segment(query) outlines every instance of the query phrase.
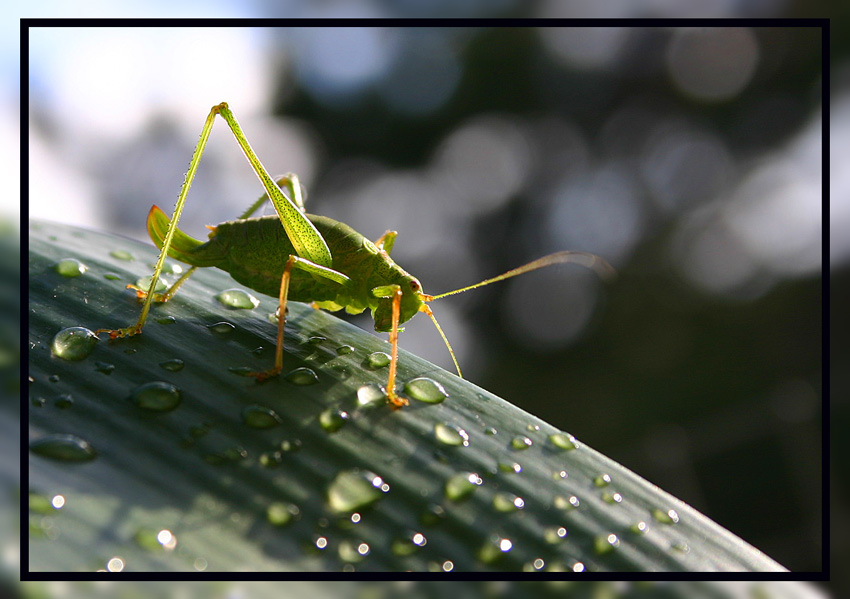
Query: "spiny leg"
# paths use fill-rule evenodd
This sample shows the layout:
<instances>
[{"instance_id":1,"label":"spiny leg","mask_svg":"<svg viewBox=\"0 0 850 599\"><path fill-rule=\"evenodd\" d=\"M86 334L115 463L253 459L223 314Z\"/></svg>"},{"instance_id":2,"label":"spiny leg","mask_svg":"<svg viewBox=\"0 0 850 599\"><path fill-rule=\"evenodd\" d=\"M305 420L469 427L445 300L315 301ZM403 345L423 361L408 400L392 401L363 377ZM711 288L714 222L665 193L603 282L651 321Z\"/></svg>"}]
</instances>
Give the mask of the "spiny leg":
<instances>
[{"instance_id":1,"label":"spiny leg","mask_svg":"<svg viewBox=\"0 0 850 599\"><path fill-rule=\"evenodd\" d=\"M398 354L398 330L402 292L397 285L392 297L392 327L389 334L389 340L391 344L391 359L388 378L387 389L387 398L393 408L399 408L409 404L408 400L397 395L395 389L395 381L397 368Z\"/></svg>"},{"instance_id":2,"label":"spiny leg","mask_svg":"<svg viewBox=\"0 0 850 599\"><path fill-rule=\"evenodd\" d=\"M291 272L297 258L294 256L290 256L287 262L282 275L279 295L278 318L278 326L275 355L274 367L266 371L249 373L248 375L256 378L260 382L272 377L279 375L282 370L283 364L283 349L286 306Z\"/></svg>"},{"instance_id":3,"label":"spiny leg","mask_svg":"<svg viewBox=\"0 0 850 599\"><path fill-rule=\"evenodd\" d=\"M274 183L279 187L289 192L289 197L303 213L305 210L304 202L305 198L305 193L296 174L289 173L278 178ZM252 215L267 201L271 201L267 191L251 205L243 214L238 217L239 220L246 219Z\"/></svg>"},{"instance_id":4,"label":"spiny leg","mask_svg":"<svg viewBox=\"0 0 850 599\"><path fill-rule=\"evenodd\" d=\"M212 128L217 111L213 108L207 117L184 179L178 199L157 260L151 280L139 318L136 324L122 329L100 329L95 333L107 332L111 339L139 334L146 321L152 302L156 294L154 292L173 238L177 228L177 224L183 209L186 197L190 188Z\"/></svg>"}]
</instances>

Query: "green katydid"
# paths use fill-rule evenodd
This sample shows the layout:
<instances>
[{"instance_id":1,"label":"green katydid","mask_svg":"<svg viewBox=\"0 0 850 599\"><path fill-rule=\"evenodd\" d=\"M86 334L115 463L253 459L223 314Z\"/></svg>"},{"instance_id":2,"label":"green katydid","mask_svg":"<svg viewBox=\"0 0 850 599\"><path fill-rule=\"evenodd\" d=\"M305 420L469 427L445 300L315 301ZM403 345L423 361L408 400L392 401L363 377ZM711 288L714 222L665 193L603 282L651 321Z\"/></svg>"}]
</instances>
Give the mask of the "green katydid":
<instances>
[{"instance_id":1,"label":"green katydid","mask_svg":"<svg viewBox=\"0 0 850 599\"><path fill-rule=\"evenodd\" d=\"M214 266L226 271L238 282L257 291L279 299L277 341L274 364L271 369L250 374L260 381L280 374L283 366L284 324L287 300L312 302L315 307L336 311L342 309L355 314L370 308L377 332L389 332L391 352L386 394L393 408L408 404L395 390L399 325L409 320L418 312L423 312L431 318L448 349L459 375L461 371L451 347L428 304L434 300L489 284L556 263L575 262L594 269L605 277L612 274L614 269L600 257L583 252L567 251L554 253L482 282L438 295L425 294L419 281L396 264L389 256L398 232L388 230L374 243L344 224L329 218L305 213L298 176L290 174L275 181L260 162L227 104L222 103L212 107L202 130L171 218L156 206L152 207L147 220L148 234L161 250L147 291L129 285L144 301L137 324L121 329L99 329L96 334L107 332L112 339L141 333L153 301L166 302L198 267ZM207 242L194 239L177 228L182 209L217 114L225 120L266 191L239 219L213 226ZM164 293L154 293L166 255L192 266ZM274 205L277 215L251 217L267 199Z\"/></svg>"}]
</instances>

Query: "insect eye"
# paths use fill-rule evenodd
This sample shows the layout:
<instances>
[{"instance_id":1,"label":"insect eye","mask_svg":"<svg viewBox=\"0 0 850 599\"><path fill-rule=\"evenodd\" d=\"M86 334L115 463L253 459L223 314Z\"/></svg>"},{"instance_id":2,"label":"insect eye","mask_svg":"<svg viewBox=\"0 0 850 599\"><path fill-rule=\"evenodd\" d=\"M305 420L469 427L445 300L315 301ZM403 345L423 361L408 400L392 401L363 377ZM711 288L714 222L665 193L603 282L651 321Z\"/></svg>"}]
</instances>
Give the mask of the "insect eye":
<instances>
[{"instance_id":1,"label":"insect eye","mask_svg":"<svg viewBox=\"0 0 850 599\"><path fill-rule=\"evenodd\" d=\"M416 280L415 279L410 281L410 286L413 291L418 291L422 288L421 287L420 283Z\"/></svg>"}]
</instances>

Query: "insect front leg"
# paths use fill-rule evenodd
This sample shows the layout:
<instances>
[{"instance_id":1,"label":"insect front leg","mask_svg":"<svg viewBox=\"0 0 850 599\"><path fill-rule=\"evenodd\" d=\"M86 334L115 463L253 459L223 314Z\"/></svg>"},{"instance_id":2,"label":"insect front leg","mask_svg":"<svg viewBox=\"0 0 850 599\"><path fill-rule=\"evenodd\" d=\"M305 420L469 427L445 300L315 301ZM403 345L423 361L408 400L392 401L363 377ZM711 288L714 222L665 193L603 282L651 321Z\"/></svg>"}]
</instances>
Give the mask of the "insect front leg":
<instances>
[{"instance_id":1,"label":"insect front leg","mask_svg":"<svg viewBox=\"0 0 850 599\"><path fill-rule=\"evenodd\" d=\"M388 400L393 408L399 408L409 404L408 400L397 395L395 389L395 381L397 369L398 353L398 338L401 302L402 296L401 286L394 284L373 288L372 293L375 297L392 298L391 326L389 337L389 341L391 345L391 358L386 391Z\"/></svg>"},{"instance_id":2,"label":"insect front leg","mask_svg":"<svg viewBox=\"0 0 850 599\"><path fill-rule=\"evenodd\" d=\"M383 250L389 255L392 249L396 238L399 232L391 230L387 230L382 236L375 241L375 245L377 246L379 250Z\"/></svg>"}]
</instances>

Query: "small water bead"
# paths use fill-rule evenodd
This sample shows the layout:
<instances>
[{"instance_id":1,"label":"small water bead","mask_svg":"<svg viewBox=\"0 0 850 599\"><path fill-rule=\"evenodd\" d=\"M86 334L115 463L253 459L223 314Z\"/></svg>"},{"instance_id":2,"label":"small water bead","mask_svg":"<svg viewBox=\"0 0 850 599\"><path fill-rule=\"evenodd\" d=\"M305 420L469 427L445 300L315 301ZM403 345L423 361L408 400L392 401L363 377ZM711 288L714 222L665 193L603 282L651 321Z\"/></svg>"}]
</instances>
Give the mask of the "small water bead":
<instances>
[{"instance_id":1,"label":"small water bead","mask_svg":"<svg viewBox=\"0 0 850 599\"><path fill-rule=\"evenodd\" d=\"M343 561L353 563L361 561L370 553L370 548L368 544L364 542L357 543L356 541L343 540L338 547L339 558Z\"/></svg>"},{"instance_id":2,"label":"small water bead","mask_svg":"<svg viewBox=\"0 0 850 599\"><path fill-rule=\"evenodd\" d=\"M392 542L391 549L392 553L397 556L404 557L412 554L427 544L427 538L421 533L415 532L404 538L396 539Z\"/></svg>"},{"instance_id":3,"label":"small water bead","mask_svg":"<svg viewBox=\"0 0 850 599\"><path fill-rule=\"evenodd\" d=\"M607 474L603 474L594 478L594 485L598 487L604 487L609 485L612 481L611 477Z\"/></svg>"},{"instance_id":4,"label":"small water bead","mask_svg":"<svg viewBox=\"0 0 850 599\"><path fill-rule=\"evenodd\" d=\"M371 407L379 405L383 405L386 401L386 393L380 386L373 384L360 386L357 391L357 404L361 407Z\"/></svg>"},{"instance_id":5,"label":"small water bead","mask_svg":"<svg viewBox=\"0 0 850 599\"><path fill-rule=\"evenodd\" d=\"M152 276L138 278L135 282L135 286L148 293L152 280ZM169 286L169 282L163 277L159 277L154 291L156 293L160 293L166 291Z\"/></svg>"},{"instance_id":6,"label":"small water bead","mask_svg":"<svg viewBox=\"0 0 850 599\"><path fill-rule=\"evenodd\" d=\"M545 529L544 534L544 539L547 543L552 544L557 544L564 540L567 537L568 533L567 529L562 526L560 527L552 527Z\"/></svg>"},{"instance_id":7,"label":"small water bead","mask_svg":"<svg viewBox=\"0 0 850 599\"><path fill-rule=\"evenodd\" d=\"M609 493L605 492L601 496L604 501L610 504L617 504L622 503L623 499L622 495L617 492L613 493Z\"/></svg>"},{"instance_id":8,"label":"small water bead","mask_svg":"<svg viewBox=\"0 0 850 599\"><path fill-rule=\"evenodd\" d=\"M493 507L500 512L511 512L516 511L525 507L525 503L522 498L512 494L506 493L497 493L493 499Z\"/></svg>"},{"instance_id":9,"label":"small water bead","mask_svg":"<svg viewBox=\"0 0 850 599\"><path fill-rule=\"evenodd\" d=\"M165 325L170 325L176 323L176 318L173 316L164 316L155 318L155 320L158 324Z\"/></svg>"},{"instance_id":10,"label":"small water bead","mask_svg":"<svg viewBox=\"0 0 850 599\"><path fill-rule=\"evenodd\" d=\"M59 261L54 267L56 272L65 277L75 277L79 276L87 271L88 267L78 260L69 258Z\"/></svg>"},{"instance_id":11,"label":"small water bead","mask_svg":"<svg viewBox=\"0 0 850 599\"><path fill-rule=\"evenodd\" d=\"M212 332L219 335L226 335L230 334L234 331L236 327L231 323L222 321L208 326L208 329Z\"/></svg>"},{"instance_id":12,"label":"small water bead","mask_svg":"<svg viewBox=\"0 0 850 599\"><path fill-rule=\"evenodd\" d=\"M519 435L521 436L515 436L511 441L511 447L516 450L523 450L527 449L533 445L533 443L531 439L527 437Z\"/></svg>"},{"instance_id":13,"label":"small water bead","mask_svg":"<svg viewBox=\"0 0 850 599\"><path fill-rule=\"evenodd\" d=\"M95 362L95 370L106 375L110 375L115 368L116 367L112 364L107 363L98 361L99 362Z\"/></svg>"},{"instance_id":14,"label":"small water bead","mask_svg":"<svg viewBox=\"0 0 850 599\"><path fill-rule=\"evenodd\" d=\"M36 407L40 407L44 406L47 400L43 397L33 397L31 400L32 405Z\"/></svg>"},{"instance_id":15,"label":"small water bead","mask_svg":"<svg viewBox=\"0 0 850 599\"><path fill-rule=\"evenodd\" d=\"M131 393L131 400L139 407L147 410L158 411L169 411L175 409L179 404L181 400L180 392L178 388L172 384L162 381L154 381L137 386Z\"/></svg>"},{"instance_id":16,"label":"small water bead","mask_svg":"<svg viewBox=\"0 0 850 599\"><path fill-rule=\"evenodd\" d=\"M119 274L111 272L108 272L103 275L104 279L111 280L119 280L122 278Z\"/></svg>"},{"instance_id":17,"label":"small water bead","mask_svg":"<svg viewBox=\"0 0 850 599\"><path fill-rule=\"evenodd\" d=\"M519 463L513 462L500 462L498 466L500 471L510 473L514 473L518 474L522 472L522 467Z\"/></svg>"},{"instance_id":18,"label":"small water bead","mask_svg":"<svg viewBox=\"0 0 850 599\"><path fill-rule=\"evenodd\" d=\"M529 431L530 432L538 432L540 429L539 425L533 424L528 424L525 429Z\"/></svg>"},{"instance_id":19,"label":"small water bead","mask_svg":"<svg viewBox=\"0 0 850 599\"><path fill-rule=\"evenodd\" d=\"M555 472L551 475L554 480L561 480L565 479L569 477L569 475L565 470L562 470Z\"/></svg>"},{"instance_id":20,"label":"small water bead","mask_svg":"<svg viewBox=\"0 0 850 599\"><path fill-rule=\"evenodd\" d=\"M89 442L77 436L68 434L50 434L30 442L29 450L38 455L49 458L66 461L86 461L94 459L98 453Z\"/></svg>"},{"instance_id":21,"label":"small water bead","mask_svg":"<svg viewBox=\"0 0 850 599\"><path fill-rule=\"evenodd\" d=\"M675 509L670 509L666 511L656 508L652 510L652 514L655 520L661 523L666 524L675 524L679 522L679 516Z\"/></svg>"},{"instance_id":22,"label":"small water bead","mask_svg":"<svg viewBox=\"0 0 850 599\"><path fill-rule=\"evenodd\" d=\"M58 332L54 337L51 343L51 351L54 356L71 361L76 361L81 360L91 354L98 341L98 339L94 332L84 327L69 327Z\"/></svg>"},{"instance_id":23,"label":"small water bead","mask_svg":"<svg viewBox=\"0 0 850 599\"><path fill-rule=\"evenodd\" d=\"M406 393L412 398L425 403L429 403L433 404L440 403L449 396L441 384L427 377L418 377L406 382L404 389Z\"/></svg>"},{"instance_id":24,"label":"small water bead","mask_svg":"<svg viewBox=\"0 0 850 599\"><path fill-rule=\"evenodd\" d=\"M355 348L353 346L349 345L343 345L336 348L336 353L339 355L346 355L351 353L354 352Z\"/></svg>"},{"instance_id":25,"label":"small water bead","mask_svg":"<svg viewBox=\"0 0 850 599\"><path fill-rule=\"evenodd\" d=\"M577 508L580 506L580 502L578 498L574 495L568 497L560 496L556 496L553 501L554 506L559 509L564 510L569 510Z\"/></svg>"},{"instance_id":26,"label":"small water bead","mask_svg":"<svg viewBox=\"0 0 850 599\"><path fill-rule=\"evenodd\" d=\"M354 470L347 470L339 473L329 485L327 494L329 507L337 513L350 513L364 508L372 504L379 499L389 490L389 486L378 476L370 472Z\"/></svg>"},{"instance_id":27,"label":"small water bead","mask_svg":"<svg viewBox=\"0 0 850 599\"><path fill-rule=\"evenodd\" d=\"M302 442L298 439L291 440L285 440L281 441L279 445L282 452L287 453L293 453L301 450Z\"/></svg>"},{"instance_id":28,"label":"small water bead","mask_svg":"<svg viewBox=\"0 0 850 599\"><path fill-rule=\"evenodd\" d=\"M276 502L269 505L266 511L267 520L274 526L283 526L293 521L300 513L299 508L293 504L289 504L278 502Z\"/></svg>"},{"instance_id":29,"label":"small water bead","mask_svg":"<svg viewBox=\"0 0 850 599\"><path fill-rule=\"evenodd\" d=\"M424 512L422 512L419 517L419 521L425 526L433 526L438 524L445 520L446 516L445 508L438 504L429 504Z\"/></svg>"},{"instance_id":30,"label":"small water bead","mask_svg":"<svg viewBox=\"0 0 850 599\"><path fill-rule=\"evenodd\" d=\"M347 412L332 408L327 408L320 413L318 419L321 426L324 430L330 433L337 431L345 425L349 418L349 414Z\"/></svg>"},{"instance_id":31,"label":"small water bead","mask_svg":"<svg viewBox=\"0 0 850 599\"><path fill-rule=\"evenodd\" d=\"M54 404L59 408L63 409L70 408L74 403L73 397L69 394L65 393L67 394L62 394L56 397Z\"/></svg>"},{"instance_id":32,"label":"small water bead","mask_svg":"<svg viewBox=\"0 0 850 599\"><path fill-rule=\"evenodd\" d=\"M549 435L549 441L556 447L565 450L572 450L578 448L579 445L574 436L566 433L557 433Z\"/></svg>"},{"instance_id":33,"label":"small water bead","mask_svg":"<svg viewBox=\"0 0 850 599\"><path fill-rule=\"evenodd\" d=\"M437 440L446 445L455 446L469 446L469 438L467 433L462 429L442 423L437 423L434 427L434 433Z\"/></svg>"},{"instance_id":34,"label":"small water bead","mask_svg":"<svg viewBox=\"0 0 850 599\"><path fill-rule=\"evenodd\" d=\"M181 359L174 359L166 360L159 363L160 367L168 371L175 372L182 370L184 367L184 363Z\"/></svg>"},{"instance_id":35,"label":"small water bead","mask_svg":"<svg viewBox=\"0 0 850 599\"><path fill-rule=\"evenodd\" d=\"M642 534L646 533L648 529L648 524L644 521L639 521L639 522L632 524L629 528L633 533L638 534Z\"/></svg>"},{"instance_id":36,"label":"small water bead","mask_svg":"<svg viewBox=\"0 0 850 599\"><path fill-rule=\"evenodd\" d=\"M278 451L274 451L272 452L265 452L260 455L258 459L259 463L263 466L267 468L274 467L280 465L283 461L283 457L282 452Z\"/></svg>"},{"instance_id":37,"label":"small water bead","mask_svg":"<svg viewBox=\"0 0 850 599\"><path fill-rule=\"evenodd\" d=\"M259 306L260 302L257 298L242 289L233 288L223 291L215 297L222 305L232 308L239 309L253 309Z\"/></svg>"},{"instance_id":38,"label":"small water bead","mask_svg":"<svg viewBox=\"0 0 850 599\"><path fill-rule=\"evenodd\" d=\"M114 250L110 252L110 256L123 261L132 261L136 259L129 251L123 250Z\"/></svg>"},{"instance_id":39,"label":"small water bead","mask_svg":"<svg viewBox=\"0 0 850 599\"><path fill-rule=\"evenodd\" d=\"M545 561L541 558L537 558L530 562L524 563L522 568L524 572L534 572L542 570L545 565Z\"/></svg>"},{"instance_id":40,"label":"small water bead","mask_svg":"<svg viewBox=\"0 0 850 599\"><path fill-rule=\"evenodd\" d=\"M496 537L486 542L477 553L477 558L482 562L486 564L492 564L505 554L511 551L513 547L512 541L509 539Z\"/></svg>"},{"instance_id":41,"label":"small water bead","mask_svg":"<svg viewBox=\"0 0 850 599\"><path fill-rule=\"evenodd\" d=\"M446 482L444 487L444 491L447 498L453 501L460 501L469 498L471 495L484 481L475 473L459 473L449 478Z\"/></svg>"},{"instance_id":42,"label":"small water bead","mask_svg":"<svg viewBox=\"0 0 850 599\"><path fill-rule=\"evenodd\" d=\"M38 493L30 492L29 495L28 507L29 511L41 514L45 514L52 513L54 510L51 500L46 496Z\"/></svg>"},{"instance_id":43,"label":"small water bead","mask_svg":"<svg viewBox=\"0 0 850 599\"><path fill-rule=\"evenodd\" d=\"M373 369L377 369L388 366L391 361L391 356L387 353L378 351L370 354L367 357L368 366Z\"/></svg>"},{"instance_id":44,"label":"small water bead","mask_svg":"<svg viewBox=\"0 0 850 599\"><path fill-rule=\"evenodd\" d=\"M253 404L243 408L241 415L244 423L248 426L253 428L262 429L271 428L279 425L282 421L278 414L273 410L265 406L257 404Z\"/></svg>"},{"instance_id":45,"label":"small water bead","mask_svg":"<svg viewBox=\"0 0 850 599\"><path fill-rule=\"evenodd\" d=\"M53 374L48 377L48 380L52 383L56 383L60 381L61 380L58 374Z\"/></svg>"},{"instance_id":46,"label":"small water bead","mask_svg":"<svg viewBox=\"0 0 850 599\"><path fill-rule=\"evenodd\" d=\"M300 367L291 371L284 376L284 379L291 383L303 386L315 384L319 382L319 378L315 371L307 367Z\"/></svg>"},{"instance_id":47,"label":"small water bead","mask_svg":"<svg viewBox=\"0 0 850 599\"><path fill-rule=\"evenodd\" d=\"M616 534L611 533L606 535L600 535L594 538L594 549L597 554L602 555L609 553L618 547L620 543L620 541Z\"/></svg>"}]
</instances>

